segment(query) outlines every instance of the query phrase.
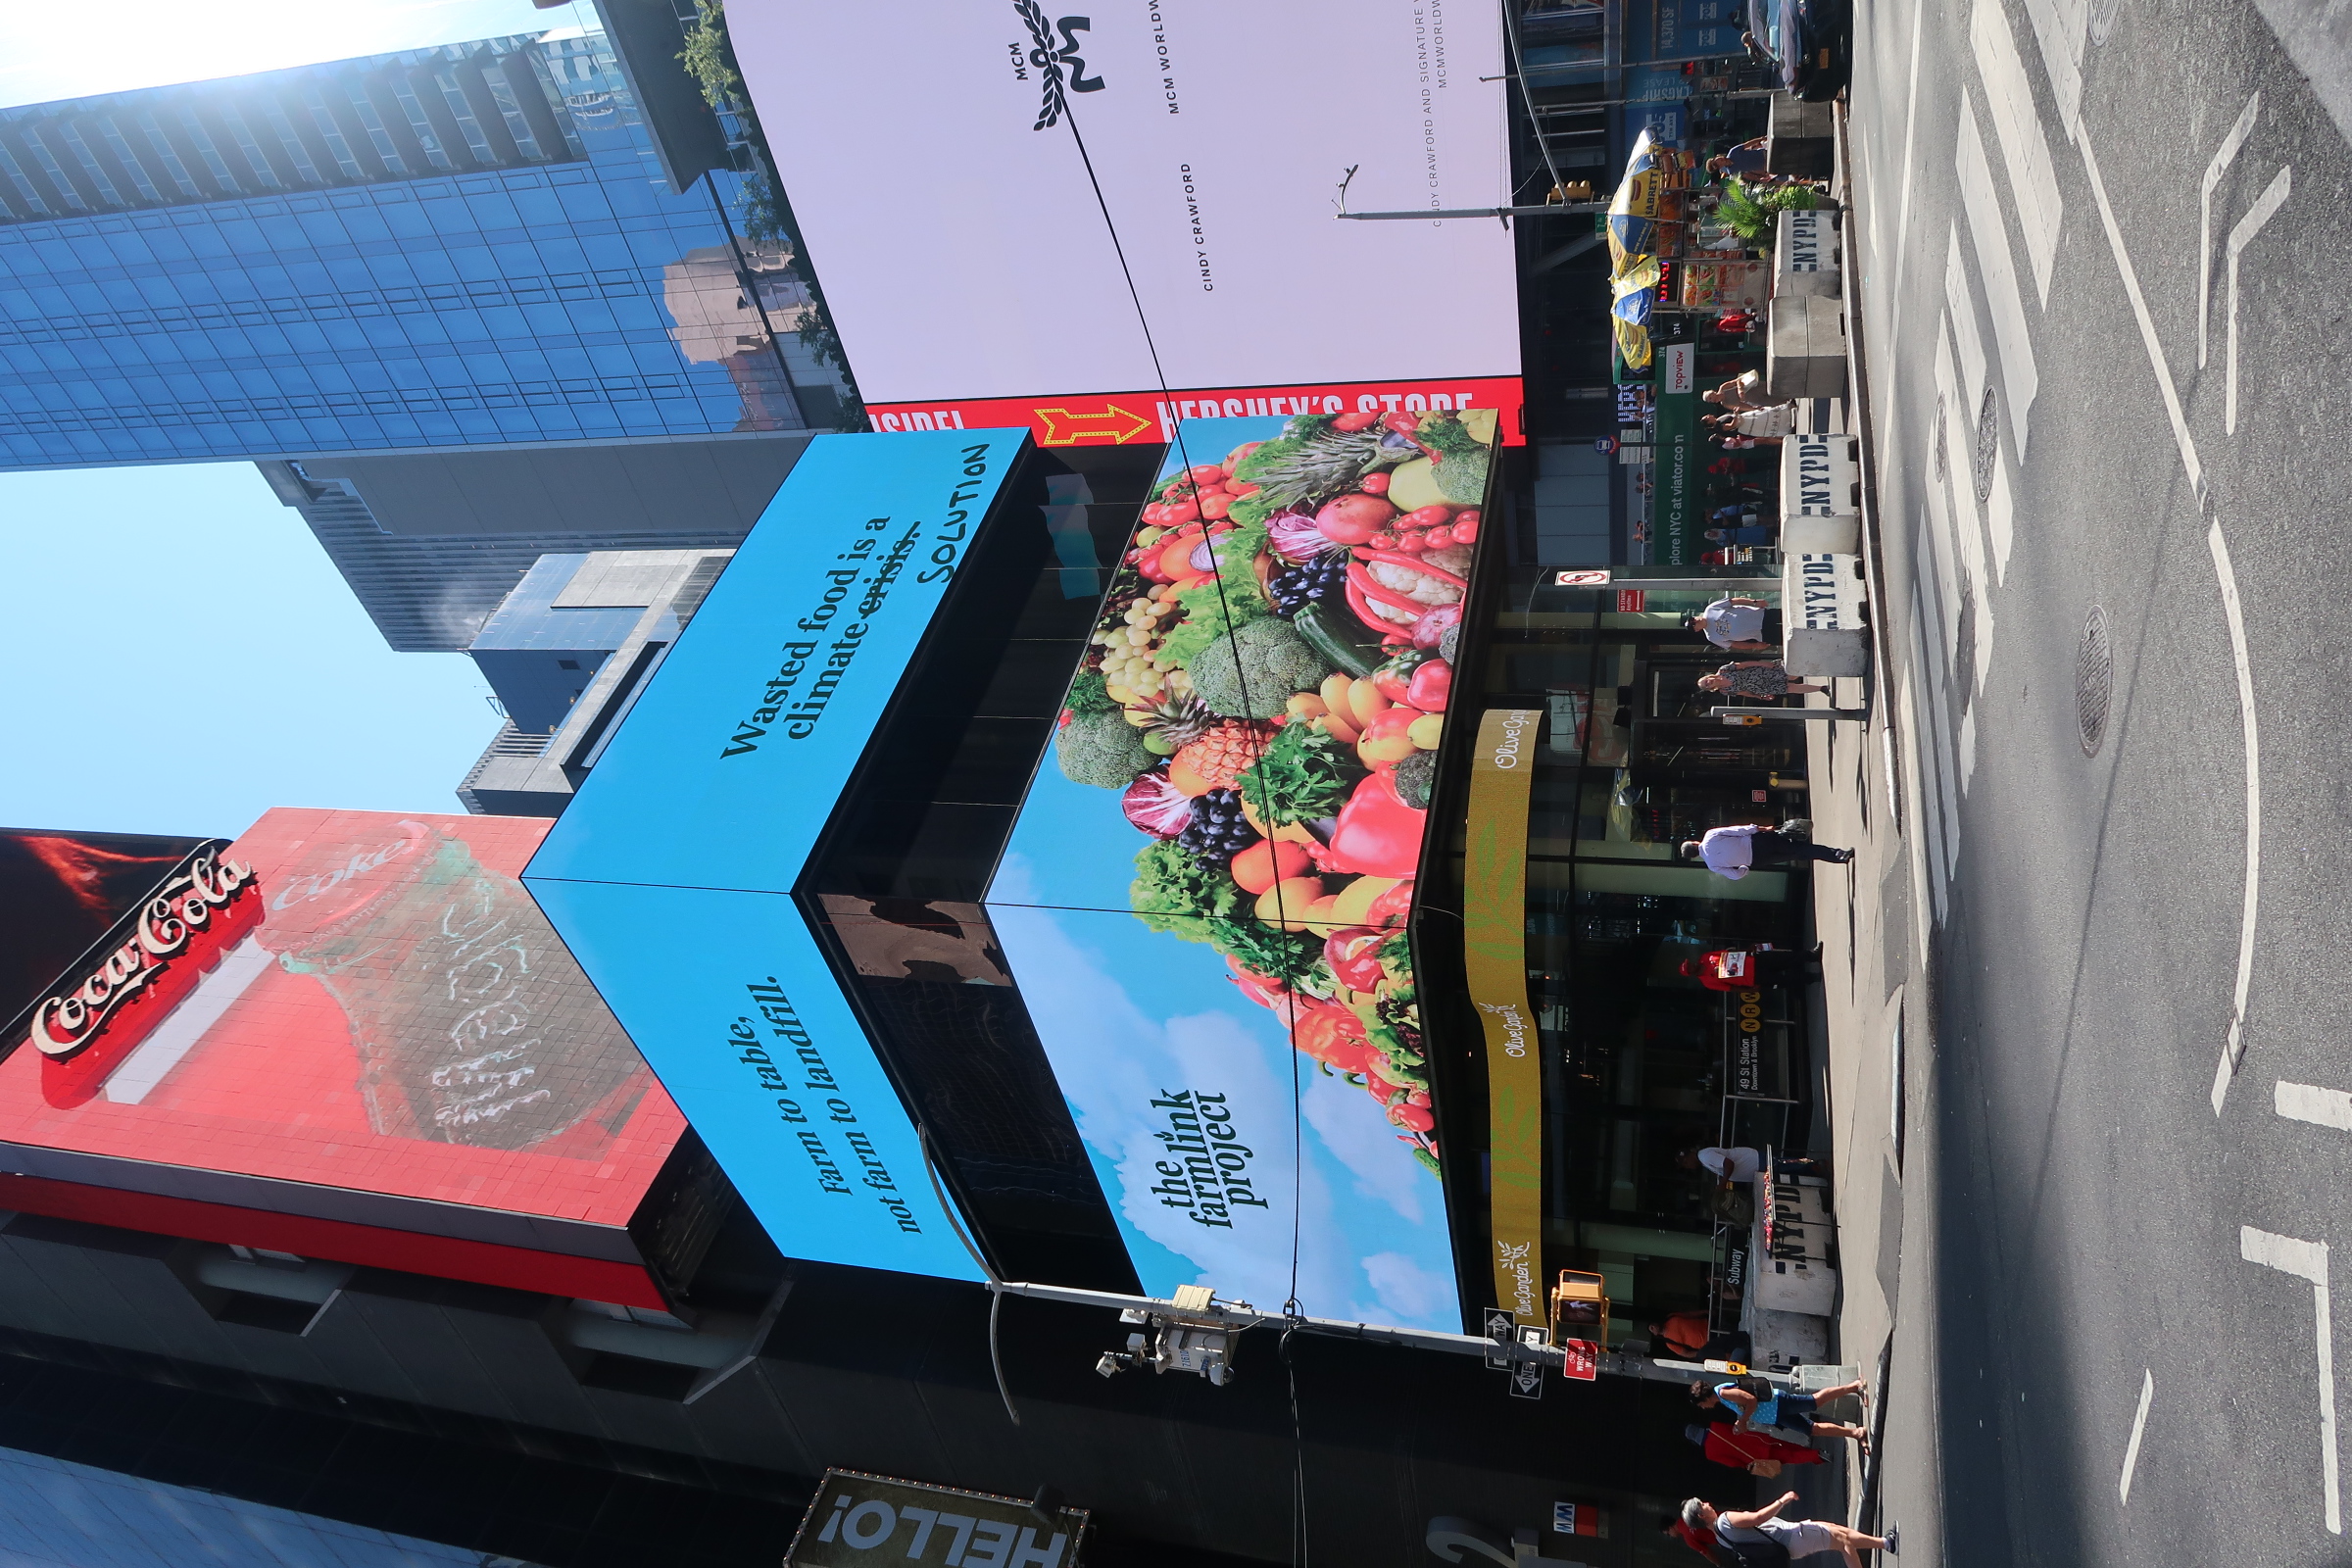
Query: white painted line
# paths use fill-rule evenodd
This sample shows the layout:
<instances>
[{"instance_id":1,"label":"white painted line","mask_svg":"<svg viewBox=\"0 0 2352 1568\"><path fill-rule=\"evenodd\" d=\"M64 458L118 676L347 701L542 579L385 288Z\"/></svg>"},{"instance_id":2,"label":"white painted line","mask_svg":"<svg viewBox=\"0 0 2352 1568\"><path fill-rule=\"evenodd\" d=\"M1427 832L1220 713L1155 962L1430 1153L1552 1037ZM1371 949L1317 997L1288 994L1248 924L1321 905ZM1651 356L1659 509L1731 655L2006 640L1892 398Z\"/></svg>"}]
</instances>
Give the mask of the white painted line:
<instances>
[{"instance_id":1,"label":"white painted line","mask_svg":"<svg viewBox=\"0 0 2352 1568\"><path fill-rule=\"evenodd\" d=\"M1893 299L1890 328L1886 341L1891 345L1902 342L1900 330L1905 290L1901 286L1900 264L1908 239L1908 223L1916 168L1913 156L1919 95L1918 87L1922 41L1931 10L1921 6L1912 10L1912 30L1902 160L1901 187L1894 244L1894 266L1888 270L1886 291Z\"/></svg>"},{"instance_id":2,"label":"white painted line","mask_svg":"<svg viewBox=\"0 0 2352 1568\"><path fill-rule=\"evenodd\" d=\"M2237 421L2239 265L2241 254L2282 206L2291 191L2291 166L2281 166L2268 187L2231 229L2227 246L2227 314L2226 383L2226 433L2234 434Z\"/></svg>"},{"instance_id":3,"label":"white painted line","mask_svg":"<svg viewBox=\"0 0 2352 1568\"><path fill-rule=\"evenodd\" d=\"M2009 421L2021 461L2029 447L2029 415L2037 390L2038 374L2019 282L2012 260L2001 201L1970 102L1962 96L1957 154L1962 214L1978 263L1985 303L1990 312Z\"/></svg>"},{"instance_id":4,"label":"white painted line","mask_svg":"<svg viewBox=\"0 0 2352 1568\"><path fill-rule=\"evenodd\" d=\"M1940 803L1929 797L1933 785L1928 759L1935 746L1935 731L1941 725L1940 713L1919 701L1909 668L1904 673L1904 711L1913 726L1907 760L1914 773L1911 795L1920 831L1912 837L1920 853L1913 879L1922 903L1933 900L1933 921L1920 919L1921 962L1927 962L1927 944L1933 926L1941 924L1945 916L1945 885L1947 870ZM1922 669L1930 668L1924 644L1924 595L1915 589L1914 643L1919 652L1914 662ZM1918 912L1924 917L1929 911L1923 906Z\"/></svg>"},{"instance_id":5,"label":"white painted line","mask_svg":"<svg viewBox=\"0 0 2352 1568\"><path fill-rule=\"evenodd\" d=\"M2156 328L2103 183L2093 149L2087 135L2076 135L2087 177L2128 298L2140 330L2143 347L2155 374L2179 451L2191 485L2202 500L2204 489L2202 470L2169 368L2165 361Z\"/></svg>"},{"instance_id":6,"label":"white painted line","mask_svg":"<svg viewBox=\"0 0 2352 1568\"><path fill-rule=\"evenodd\" d=\"M2083 0L2026 0L2026 6L2046 70L2050 75L2061 122L2071 141L2077 138L2082 88L2080 64L2086 28L2086 12Z\"/></svg>"},{"instance_id":7,"label":"white painted line","mask_svg":"<svg viewBox=\"0 0 2352 1568\"><path fill-rule=\"evenodd\" d=\"M1997 138L2001 146L2039 302L2046 307L2063 220L2063 196L2056 177L2049 146L2034 107L2034 95L2000 0L1975 0L1972 19L1972 43Z\"/></svg>"},{"instance_id":8,"label":"white painted line","mask_svg":"<svg viewBox=\"0 0 2352 1568\"><path fill-rule=\"evenodd\" d=\"M1984 514L1993 548L1992 562L1995 583L2005 581L2006 566L2014 542L2014 502L2009 477L2009 463L2006 455L1996 455L1992 483L1986 499Z\"/></svg>"},{"instance_id":9,"label":"white painted line","mask_svg":"<svg viewBox=\"0 0 2352 1568\"><path fill-rule=\"evenodd\" d=\"M2211 299L2212 199L2220 181L2245 142L2256 122L2262 97L2258 90L2248 100L2235 123L2221 144L2202 178L2200 193L2199 307L2198 323L2198 366L2202 369L2208 359L2208 328Z\"/></svg>"},{"instance_id":10,"label":"white painted line","mask_svg":"<svg viewBox=\"0 0 2352 1568\"><path fill-rule=\"evenodd\" d=\"M1943 917L1942 891L1931 866L1930 839L1937 830L1935 812L1923 806L1923 771L1918 750L1925 736L1912 676L1917 654L1902 670L1899 716L1910 725L1908 738L1901 748L1906 799L1911 808L1913 829L1905 835L1911 869L1914 946L1919 966L1924 971L1930 959L1930 944L1935 926ZM1917 624L1915 619L1913 646L1918 647ZM1940 849L1934 856L1939 861Z\"/></svg>"},{"instance_id":11,"label":"white painted line","mask_svg":"<svg viewBox=\"0 0 2352 1568\"><path fill-rule=\"evenodd\" d=\"M1975 504L1973 479L1962 479L1963 472L1971 472L1975 450L1975 417L1955 418L1949 411L1958 394L1951 381L1951 358L1947 343L1939 336L1936 365L1937 387L1947 407L1945 478L1938 480L1930 475L1925 481L1934 526L1937 564L1945 581L1946 636L1957 640L1962 589L1954 569L1954 547L1976 616L1971 667L1964 669L1952 664L1951 681L1964 694L1981 690L1988 664L1993 622L1985 550Z\"/></svg>"},{"instance_id":12,"label":"white painted line","mask_svg":"<svg viewBox=\"0 0 2352 1568\"><path fill-rule=\"evenodd\" d=\"M1972 703L1961 720L1957 744L1959 763L1959 789L1964 794L1971 788L1977 760L1977 710Z\"/></svg>"},{"instance_id":13,"label":"white painted line","mask_svg":"<svg viewBox=\"0 0 2352 1568\"><path fill-rule=\"evenodd\" d=\"M2352 1133L2352 1094L2328 1088L2280 1080L2275 1084L2275 1109L2278 1116Z\"/></svg>"},{"instance_id":14,"label":"white painted line","mask_svg":"<svg viewBox=\"0 0 2352 1568\"><path fill-rule=\"evenodd\" d=\"M2229 1085L2244 1055L2244 1028L2258 917L2262 823L2258 725L2251 667L2240 596L2226 539L2218 520L2209 527L2208 544L2215 565L2230 634L2240 706L2245 762L2245 802L2246 835L2240 939L2230 1021L2211 1096L2216 1116L2221 1113Z\"/></svg>"},{"instance_id":15,"label":"white painted line","mask_svg":"<svg viewBox=\"0 0 2352 1568\"><path fill-rule=\"evenodd\" d=\"M2131 1430L2119 1487L2119 1501L2128 1504L2136 1465L2154 1392L2152 1369L2145 1371L2143 1385Z\"/></svg>"},{"instance_id":16,"label":"white painted line","mask_svg":"<svg viewBox=\"0 0 2352 1568\"><path fill-rule=\"evenodd\" d=\"M2312 1284L2315 1294L2325 1520L2328 1533L2342 1535L2328 1271L2329 1264L2328 1244L2281 1236L2241 1225L2241 1256L2246 1260L2288 1274Z\"/></svg>"},{"instance_id":17,"label":"white painted line","mask_svg":"<svg viewBox=\"0 0 2352 1568\"><path fill-rule=\"evenodd\" d=\"M1944 284L1947 312L1958 348L1961 391L1965 393L1965 406L1951 406L1950 416L1973 433L1985 383L1986 360L1977 322L1975 299L1968 286L1957 226L1951 230L1946 258Z\"/></svg>"},{"instance_id":18,"label":"white painted line","mask_svg":"<svg viewBox=\"0 0 2352 1568\"><path fill-rule=\"evenodd\" d=\"M1928 507L1929 560L1938 578L1940 622L1936 631L1955 679L1967 680L1969 673L1952 667L1962 599L1956 549L1959 529L1951 517L1951 494L1948 482L1935 477L1935 454L1931 451L1919 476ZM1944 463L1947 473L1973 451L1973 421L1955 378L1949 332L1938 330L1934 366L1935 384L1944 407Z\"/></svg>"}]
</instances>

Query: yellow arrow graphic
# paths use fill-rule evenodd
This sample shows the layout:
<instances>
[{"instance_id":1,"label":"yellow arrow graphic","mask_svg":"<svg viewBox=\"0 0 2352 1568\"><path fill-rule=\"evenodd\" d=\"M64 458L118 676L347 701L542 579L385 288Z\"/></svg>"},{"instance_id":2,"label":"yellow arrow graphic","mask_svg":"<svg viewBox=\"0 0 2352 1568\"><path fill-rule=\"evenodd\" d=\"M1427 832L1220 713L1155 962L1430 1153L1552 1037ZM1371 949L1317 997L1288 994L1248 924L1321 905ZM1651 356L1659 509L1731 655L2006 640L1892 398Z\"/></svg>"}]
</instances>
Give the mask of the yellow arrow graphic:
<instances>
[{"instance_id":1,"label":"yellow arrow graphic","mask_svg":"<svg viewBox=\"0 0 2352 1568\"><path fill-rule=\"evenodd\" d=\"M1154 426L1152 419L1113 404L1097 413L1074 413L1062 408L1037 408L1034 413L1045 428L1039 444L1048 447L1073 445L1085 440L1104 440L1111 444L1125 444L1136 440ZM1119 428L1119 421L1125 421L1125 428Z\"/></svg>"}]
</instances>

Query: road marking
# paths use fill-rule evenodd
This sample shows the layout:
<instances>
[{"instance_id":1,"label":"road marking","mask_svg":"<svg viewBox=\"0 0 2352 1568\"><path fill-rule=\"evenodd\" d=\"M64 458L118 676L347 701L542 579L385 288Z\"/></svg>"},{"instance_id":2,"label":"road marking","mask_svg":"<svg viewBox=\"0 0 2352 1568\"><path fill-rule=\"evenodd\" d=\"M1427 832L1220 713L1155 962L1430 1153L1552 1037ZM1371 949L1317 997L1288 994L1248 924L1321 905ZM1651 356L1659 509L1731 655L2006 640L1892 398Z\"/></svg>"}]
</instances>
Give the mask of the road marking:
<instances>
[{"instance_id":1,"label":"road marking","mask_svg":"<svg viewBox=\"0 0 2352 1568\"><path fill-rule=\"evenodd\" d=\"M2037 388L2037 370L2019 285L2010 252L2004 211L1969 99L1962 96L1957 156L1963 216L1978 262L1985 303L1991 314L2010 423L2021 461L2029 445L2029 416Z\"/></svg>"},{"instance_id":2,"label":"road marking","mask_svg":"<svg viewBox=\"0 0 2352 1568\"><path fill-rule=\"evenodd\" d=\"M1927 733L1917 703L1912 666L1906 663L1901 676L1901 714L1908 721L1913 742L1901 748L1907 791L1916 830L1905 835L1912 866L1915 948L1920 968L1924 971L1930 959L1930 945L1935 926L1943 919L1943 893L1937 871L1931 868L1930 856L1940 861L1940 846L1931 850L1931 841L1940 831L1936 812L1923 804L1924 772L1918 754L1919 742ZM1914 644L1918 642L1918 621L1914 619Z\"/></svg>"},{"instance_id":3,"label":"road marking","mask_svg":"<svg viewBox=\"0 0 2352 1568\"><path fill-rule=\"evenodd\" d=\"M2278 1116L2352 1133L2352 1094L2317 1086L2280 1080L2275 1084L2275 1109Z\"/></svg>"},{"instance_id":4,"label":"road marking","mask_svg":"<svg viewBox=\"0 0 2352 1568\"><path fill-rule=\"evenodd\" d=\"M1993 623L1984 548L1974 499L1973 483L1961 478L1964 466L1953 450L1956 429L1963 437L1958 444L1960 453L1973 463L1975 448L1973 409L1955 408L1959 394L1952 381L1952 363L1947 339L1939 334L1935 372L1946 408L1944 478L1926 478L1937 567L1945 582L1946 637L1951 640L1952 677L1966 705L1982 687L1988 664ZM1966 602L1974 607L1976 619L1970 666L1962 670L1956 661L1963 589L1952 561L1955 547L1965 578Z\"/></svg>"},{"instance_id":5,"label":"road marking","mask_svg":"<svg viewBox=\"0 0 2352 1568\"><path fill-rule=\"evenodd\" d=\"M2226 433L2233 434L2236 426L2237 397L2239 269L2240 255L2283 205L2291 190L2291 166L2281 166L2267 188L2231 229L2227 246L2227 305L2228 324L2226 358Z\"/></svg>"},{"instance_id":6,"label":"road marking","mask_svg":"<svg viewBox=\"0 0 2352 1568\"><path fill-rule=\"evenodd\" d=\"M2261 802L2258 728L2251 667L2240 596L2226 539L2217 520L2209 527L2208 542L2217 574L2230 636L2240 704L2245 760L2245 800L2246 835L2241 929L2230 1022L2211 1095L2214 1111L2219 1116L2230 1082L2245 1054L2244 1026L2257 926L2261 848Z\"/></svg>"},{"instance_id":7,"label":"road marking","mask_svg":"<svg viewBox=\"0 0 2352 1568\"><path fill-rule=\"evenodd\" d=\"M2061 122L2071 141L2078 138L2081 91L2080 60L2086 21L2083 0L2026 0L2026 6L2046 70L2050 75Z\"/></svg>"},{"instance_id":8,"label":"road marking","mask_svg":"<svg viewBox=\"0 0 2352 1568\"><path fill-rule=\"evenodd\" d=\"M1922 41L1930 11L1924 6L1912 11L1913 29L1909 66L1900 198L1894 244L1895 265L1889 272L1888 285L1894 300L1887 343L1899 343L1904 295L1901 285L1900 263L1907 241L1909 217L1915 173L1914 151L1918 102L1918 83Z\"/></svg>"},{"instance_id":9,"label":"road marking","mask_svg":"<svg viewBox=\"0 0 2352 1568\"><path fill-rule=\"evenodd\" d=\"M1958 345L1961 389L1966 395L1964 407L1956 402L1946 406L1949 418L1968 421L1971 434L1985 383L1985 357L1977 323L1974 297L1968 289L1957 225L1951 231L1947 250L1944 282L1947 310Z\"/></svg>"},{"instance_id":10,"label":"road marking","mask_svg":"<svg viewBox=\"0 0 2352 1568\"><path fill-rule=\"evenodd\" d=\"M2014 542L2014 504L2009 478L2009 465L2005 454L1997 454L1991 487L1987 495L1984 513L1992 543L1995 582L2005 581L2006 566Z\"/></svg>"},{"instance_id":11,"label":"road marking","mask_svg":"<svg viewBox=\"0 0 2352 1568\"><path fill-rule=\"evenodd\" d=\"M2252 130L2259 111L2262 96L2258 90L2250 97L2230 131L2227 134L2202 177L2200 196L2201 208L2199 272L2198 363L2200 369L2207 364L2210 306L2212 198L2219 183Z\"/></svg>"},{"instance_id":12,"label":"road marking","mask_svg":"<svg viewBox=\"0 0 2352 1568\"><path fill-rule=\"evenodd\" d=\"M2093 149L2087 136L2076 135L2085 173L2128 298L2140 330L2146 356L2157 378L2158 386L2187 476L2201 502L2205 488L2201 466L2149 310L2104 186Z\"/></svg>"},{"instance_id":13,"label":"road marking","mask_svg":"<svg viewBox=\"0 0 2352 1568\"><path fill-rule=\"evenodd\" d=\"M2325 1244L2277 1235L2248 1226L2241 1226L2241 1255L2244 1259L2302 1279L2314 1286L2315 1301L2326 1527L2330 1534L2342 1535L2328 1271L2328 1247Z\"/></svg>"},{"instance_id":14,"label":"road marking","mask_svg":"<svg viewBox=\"0 0 2352 1568\"><path fill-rule=\"evenodd\" d=\"M1975 0L1971 31L1976 59L2004 159L2040 304L2046 307L2063 218L2063 196L2057 181L2047 140L2034 108L2033 92L2000 0Z\"/></svg>"},{"instance_id":15,"label":"road marking","mask_svg":"<svg viewBox=\"0 0 2352 1568\"><path fill-rule=\"evenodd\" d=\"M2152 1369L2145 1371L2143 1385L2132 1426L2119 1486L2119 1501L2128 1503L2154 1391Z\"/></svg>"}]
</instances>

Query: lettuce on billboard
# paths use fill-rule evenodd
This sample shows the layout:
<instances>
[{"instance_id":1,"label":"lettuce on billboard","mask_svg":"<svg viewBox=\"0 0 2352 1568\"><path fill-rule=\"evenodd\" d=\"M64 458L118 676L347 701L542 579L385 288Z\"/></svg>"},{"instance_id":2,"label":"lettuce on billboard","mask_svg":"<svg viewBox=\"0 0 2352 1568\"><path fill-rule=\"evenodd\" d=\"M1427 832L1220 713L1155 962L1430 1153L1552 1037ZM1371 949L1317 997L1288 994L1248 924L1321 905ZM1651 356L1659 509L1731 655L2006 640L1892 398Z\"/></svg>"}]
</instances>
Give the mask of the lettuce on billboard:
<instances>
[{"instance_id":1,"label":"lettuce on billboard","mask_svg":"<svg viewBox=\"0 0 2352 1568\"><path fill-rule=\"evenodd\" d=\"M734 52L778 160L783 185L867 406L882 430L1028 425L1044 445L1164 442L1180 418L1477 409L1499 415L1501 439L1517 442L1520 359L1512 233L1492 219L1338 221L1333 199L1345 178L1351 212L1489 209L1512 202L1500 11L1380 0L1340 7L1204 0L1059 14L1029 0L920 0L892 10L884 40L866 10L742 6L727 14Z\"/></svg>"},{"instance_id":2,"label":"lettuce on billboard","mask_svg":"<svg viewBox=\"0 0 2352 1568\"><path fill-rule=\"evenodd\" d=\"M1406 929L1496 430L1477 412L1187 421L1110 587L1094 640L988 897L989 913L1149 1290L1200 1281L1264 1303L1285 1298L1298 1237L1299 1296L1311 1312L1455 1328L1460 1322L1422 1024Z\"/></svg>"}]
</instances>

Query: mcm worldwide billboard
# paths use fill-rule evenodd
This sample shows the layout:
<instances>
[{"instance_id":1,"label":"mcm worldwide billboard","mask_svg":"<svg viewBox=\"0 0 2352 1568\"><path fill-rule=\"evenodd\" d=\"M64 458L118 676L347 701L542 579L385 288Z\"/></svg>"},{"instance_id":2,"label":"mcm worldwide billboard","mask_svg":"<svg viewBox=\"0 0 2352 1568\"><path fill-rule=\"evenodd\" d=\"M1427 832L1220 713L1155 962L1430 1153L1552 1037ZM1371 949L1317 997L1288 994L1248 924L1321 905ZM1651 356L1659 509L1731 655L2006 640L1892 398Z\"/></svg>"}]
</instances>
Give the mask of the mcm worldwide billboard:
<instances>
[{"instance_id":1,"label":"mcm worldwide billboard","mask_svg":"<svg viewBox=\"0 0 2352 1568\"><path fill-rule=\"evenodd\" d=\"M1030 0L922 0L893 9L886 28L861 8L737 7L726 20L751 96L773 145L797 150L781 169L787 196L859 387L880 430L1027 425L1043 445L1169 441L1180 417L1483 410L1498 414L1501 440L1519 442L1519 336L1511 231L1494 219L1337 220L1336 198L1357 213L1490 209L1511 202L1501 19L1496 8L1378 0L1342 7L1201 0L1061 13Z\"/></svg>"}]
</instances>

